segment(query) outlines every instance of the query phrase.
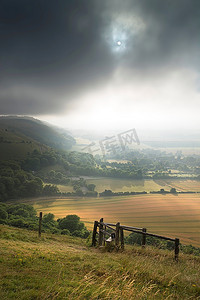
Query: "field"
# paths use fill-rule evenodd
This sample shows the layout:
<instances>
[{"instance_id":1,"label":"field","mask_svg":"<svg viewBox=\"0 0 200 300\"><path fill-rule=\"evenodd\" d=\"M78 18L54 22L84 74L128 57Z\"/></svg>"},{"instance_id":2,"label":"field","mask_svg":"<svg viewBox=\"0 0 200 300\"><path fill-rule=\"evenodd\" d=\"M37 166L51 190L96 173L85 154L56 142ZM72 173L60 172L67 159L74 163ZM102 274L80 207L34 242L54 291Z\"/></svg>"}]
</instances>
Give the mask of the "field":
<instances>
[{"instance_id":1,"label":"field","mask_svg":"<svg viewBox=\"0 0 200 300\"><path fill-rule=\"evenodd\" d=\"M134 246L126 246L125 252L108 252L88 247L85 240L68 236L52 234L43 234L39 240L37 232L0 225L0 241L1 245L0 250L0 299L6 300L49 299L55 299L60 300L64 299L73 300L89 299L93 300L98 299L116 300L143 299L200 299L200 259L191 255L180 254L180 258L178 263L173 262L173 251L161 250L154 248L148 247L144 249Z\"/></svg>"},{"instance_id":2,"label":"field","mask_svg":"<svg viewBox=\"0 0 200 300\"><path fill-rule=\"evenodd\" d=\"M200 246L200 194L180 194L176 195L168 194L164 195L156 194L148 194L144 195L100 198L56 198L32 200L24 201L27 203L33 204L37 211L41 211L44 213L51 213L55 214L56 218L63 217L69 214L75 214L79 215L89 229L92 229L94 220L99 220L102 216L106 222L119 222L123 225L127 225L147 228L148 232L159 234L174 238L176 237L180 239L183 244L191 244L195 246Z\"/></svg>"},{"instance_id":3,"label":"field","mask_svg":"<svg viewBox=\"0 0 200 300\"><path fill-rule=\"evenodd\" d=\"M172 188L176 188L177 191L187 191L200 192L200 181L194 180L181 180L177 179L173 180L168 179L162 180L161 179L155 180L130 180L126 179L106 178L98 177L90 178L84 177L87 184L95 184L96 188L94 189L99 193L104 191L105 189L110 190L114 192L125 192L127 191L132 192L132 191L136 192L140 192L144 191L149 192L154 191L158 191L161 189L168 191ZM59 184L58 187L61 192L74 192L72 185L65 185Z\"/></svg>"},{"instance_id":4,"label":"field","mask_svg":"<svg viewBox=\"0 0 200 300\"><path fill-rule=\"evenodd\" d=\"M163 188L167 191L168 191L173 187L174 187L179 191L200 191L200 181L194 180L181 180L177 179L173 180L168 179L166 180L129 180L125 179L105 178L92 178L90 179L86 179L87 183L92 183L96 185L96 189L98 192L102 192L106 189L110 189L114 192L118 192L122 191L123 192L127 191L131 192L132 191L139 192L144 191L148 192L153 191L158 191Z\"/></svg>"},{"instance_id":5,"label":"field","mask_svg":"<svg viewBox=\"0 0 200 300\"><path fill-rule=\"evenodd\" d=\"M200 181L194 180L165 180L163 183L164 185L165 183L168 187L172 187L176 188L177 191L189 191L200 192ZM162 181L160 181L161 185L162 183Z\"/></svg>"},{"instance_id":6,"label":"field","mask_svg":"<svg viewBox=\"0 0 200 300\"><path fill-rule=\"evenodd\" d=\"M58 185L57 186L60 192L74 192L73 187L74 186L68 185L60 185L62 184Z\"/></svg>"}]
</instances>

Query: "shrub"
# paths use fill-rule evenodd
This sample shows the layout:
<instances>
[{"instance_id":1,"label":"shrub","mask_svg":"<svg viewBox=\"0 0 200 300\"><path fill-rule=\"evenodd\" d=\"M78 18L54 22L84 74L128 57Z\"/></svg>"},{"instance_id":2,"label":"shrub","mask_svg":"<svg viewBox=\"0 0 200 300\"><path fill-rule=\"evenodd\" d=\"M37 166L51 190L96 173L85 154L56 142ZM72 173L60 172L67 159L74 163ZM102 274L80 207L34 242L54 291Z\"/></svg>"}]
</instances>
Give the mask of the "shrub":
<instances>
[{"instance_id":1,"label":"shrub","mask_svg":"<svg viewBox=\"0 0 200 300\"><path fill-rule=\"evenodd\" d=\"M5 220L8 218L8 214L5 209L4 210L1 206L0 208L0 219Z\"/></svg>"},{"instance_id":2,"label":"shrub","mask_svg":"<svg viewBox=\"0 0 200 300\"><path fill-rule=\"evenodd\" d=\"M9 225L16 227L23 228L27 228L28 226L27 222L22 219L13 219L9 221Z\"/></svg>"},{"instance_id":3,"label":"shrub","mask_svg":"<svg viewBox=\"0 0 200 300\"><path fill-rule=\"evenodd\" d=\"M70 231L67 229L63 229L61 232L62 235L70 235Z\"/></svg>"},{"instance_id":4,"label":"shrub","mask_svg":"<svg viewBox=\"0 0 200 300\"><path fill-rule=\"evenodd\" d=\"M65 229L69 230L70 233L74 236L82 237L83 238L87 238L88 234L89 236L89 232L86 228L83 222L80 221L80 217L79 217L76 215L69 215L64 218L58 220L58 224L59 228L63 230Z\"/></svg>"}]
</instances>

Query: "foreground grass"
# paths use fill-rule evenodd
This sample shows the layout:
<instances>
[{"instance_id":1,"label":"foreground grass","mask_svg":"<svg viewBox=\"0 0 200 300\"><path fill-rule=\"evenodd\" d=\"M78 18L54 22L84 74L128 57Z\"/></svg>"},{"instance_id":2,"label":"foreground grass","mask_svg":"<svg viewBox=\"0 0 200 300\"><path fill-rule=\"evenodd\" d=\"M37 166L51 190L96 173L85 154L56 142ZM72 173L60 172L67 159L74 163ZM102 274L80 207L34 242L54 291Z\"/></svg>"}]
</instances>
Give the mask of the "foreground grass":
<instances>
[{"instance_id":1,"label":"foreground grass","mask_svg":"<svg viewBox=\"0 0 200 300\"><path fill-rule=\"evenodd\" d=\"M173 262L173 252L159 250L154 248L141 249L140 247L129 247L123 252L114 252L110 253L103 250L95 249L88 247L85 241L67 236L63 236L48 234L44 234L40 240L37 236L38 233L20 229L0 225L0 241L1 245L0 250L0 299L95 299L188 299L200 299L200 258L181 254L179 263Z\"/></svg>"}]
</instances>

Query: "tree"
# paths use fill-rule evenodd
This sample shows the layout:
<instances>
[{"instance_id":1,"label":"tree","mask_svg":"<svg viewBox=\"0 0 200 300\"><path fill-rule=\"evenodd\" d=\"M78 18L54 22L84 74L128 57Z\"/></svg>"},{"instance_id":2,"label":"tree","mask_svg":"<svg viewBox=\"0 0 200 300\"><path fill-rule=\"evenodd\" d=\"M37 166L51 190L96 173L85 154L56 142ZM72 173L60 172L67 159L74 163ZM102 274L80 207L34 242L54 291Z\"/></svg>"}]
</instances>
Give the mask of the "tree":
<instances>
[{"instance_id":1,"label":"tree","mask_svg":"<svg viewBox=\"0 0 200 300\"><path fill-rule=\"evenodd\" d=\"M55 233L58 232L57 225L58 227L58 223L54 220L55 215L54 217L54 214L50 213L46 214L45 214L42 220L42 223L43 227Z\"/></svg>"},{"instance_id":2,"label":"tree","mask_svg":"<svg viewBox=\"0 0 200 300\"><path fill-rule=\"evenodd\" d=\"M45 185L43 189L43 194L47 196L51 196L56 195L59 193L59 190L57 186L53 185Z\"/></svg>"},{"instance_id":3,"label":"tree","mask_svg":"<svg viewBox=\"0 0 200 300\"><path fill-rule=\"evenodd\" d=\"M87 187L89 191L94 191L96 186L94 185L96 184L88 184Z\"/></svg>"},{"instance_id":4,"label":"tree","mask_svg":"<svg viewBox=\"0 0 200 300\"><path fill-rule=\"evenodd\" d=\"M54 214L50 213L46 214L45 214L42 221L45 223L49 223L54 221Z\"/></svg>"},{"instance_id":5,"label":"tree","mask_svg":"<svg viewBox=\"0 0 200 300\"><path fill-rule=\"evenodd\" d=\"M21 195L24 196L37 196L41 195L43 187L43 184L40 178L35 177L33 180L27 181L24 183L21 189Z\"/></svg>"},{"instance_id":6,"label":"tree","mask_svg":"<svg viewBox=\"0 0 200 300\"><path fill-rule=\"evenodd\" d=\"M59 228L62 229L67 229L72 233L76 231L80 231L84 229L85 229L85 224L80 221L80 217L79 217L76 215L69 215L64 218L58 220Z\"/></svg>"},{"instance_id":7,"label":"tree","mask_svg":"<svg viewBox=\"0 0 200 300\"><path fill-rule=\"evenodd\" d=\"M177 193L176 188L171 188L170 191L170 193Z\"/></svg>"}]
</instances>

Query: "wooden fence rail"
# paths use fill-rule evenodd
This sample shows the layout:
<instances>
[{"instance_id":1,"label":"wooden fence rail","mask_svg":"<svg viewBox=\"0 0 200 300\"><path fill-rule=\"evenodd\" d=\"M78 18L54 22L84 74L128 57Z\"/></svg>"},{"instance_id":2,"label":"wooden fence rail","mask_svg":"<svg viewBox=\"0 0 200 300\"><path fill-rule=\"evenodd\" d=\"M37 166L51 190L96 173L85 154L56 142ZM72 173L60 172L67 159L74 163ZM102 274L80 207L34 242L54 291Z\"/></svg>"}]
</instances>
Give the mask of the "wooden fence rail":
<instances>
[{"instance_id":1,"label":"wooden fence rail","mask_svg":"<svg viewBox=\"0 0 200 300\"><path fill-rule=\"evenodd\" d=\"M98 235L98 246L105 246L106 240L107 242L113 240L116 249L124 249L124 231L134 232L135 233L142 234L142 247L145 247L146 243L146 237L149 236L155 237L161 239L170 241L174 242L174 247L175 261L178 261L179 250L180 240L177 238L173 239L168 237L162 236L156 234L150 233L148 233L146 228L131 227L131 226L122 225L121 226L119 222L115 224L109 223L105 223L103 222L103 218L101 218L100 221L95 221L94 224L92 240L92 246L96 246L97 244L96 235ZM106 239L106 235L110 237L107 241ZM112 233L107 231L107 227L111 232L112 230Z\"/></svg>"}]
</instances>

